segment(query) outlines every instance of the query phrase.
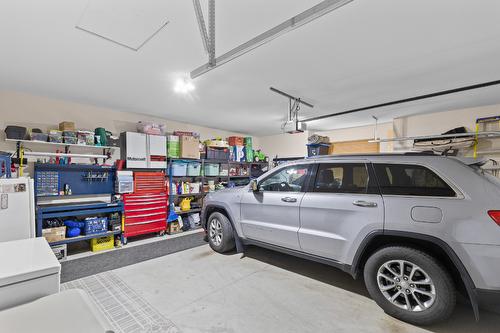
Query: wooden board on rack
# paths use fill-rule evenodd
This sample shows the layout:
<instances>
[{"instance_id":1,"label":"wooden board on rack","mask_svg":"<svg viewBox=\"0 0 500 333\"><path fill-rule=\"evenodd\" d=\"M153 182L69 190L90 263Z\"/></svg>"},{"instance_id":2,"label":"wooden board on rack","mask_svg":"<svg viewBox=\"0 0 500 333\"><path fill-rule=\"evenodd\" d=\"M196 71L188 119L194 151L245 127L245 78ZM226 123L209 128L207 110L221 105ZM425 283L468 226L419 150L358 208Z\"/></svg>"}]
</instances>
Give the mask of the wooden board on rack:
<instances>
[{"instance_id":1,"label":"wooden board on rack","mask_svg":"<svg viewBox=\"0 0 500 333\"><path fill-rule=\"evenodd\" d=\"M368 142L368 138L367 140L357 140L351 141L335 142L330 145L329 154L344 154L379 153L380 151L380 144L377 142Z\"/></svg>"}]
</instances>

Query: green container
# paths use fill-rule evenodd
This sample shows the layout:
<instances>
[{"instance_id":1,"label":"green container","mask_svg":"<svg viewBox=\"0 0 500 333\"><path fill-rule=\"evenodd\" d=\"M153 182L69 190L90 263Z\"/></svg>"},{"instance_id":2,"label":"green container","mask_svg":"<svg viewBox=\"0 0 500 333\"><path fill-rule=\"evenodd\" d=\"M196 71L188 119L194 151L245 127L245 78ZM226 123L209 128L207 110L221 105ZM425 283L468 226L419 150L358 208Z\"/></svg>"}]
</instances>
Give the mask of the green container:
<instances>
[{"instance_id":1,"label":"green container","mask_svg":"<svg viewBox=\"0 0 500 333\"><path fill-rule=\"evenodd\" d=\"M244 140L244 145L246 146L250 145L248 146L252 146L252 137L245 137Z\"/></svg>"},{"instance_id":2,"label":"green container","mask_svg":"<svg viewBox=\"0 0 500 333\"><path fill-rule=\"evenodd\" d=\"M95 136L97 136L99 137L98 142L101 146L107 146L107 139L106 132L105 128L96 128L94 132Z\"/></svg>"},{"instance_id":3,"label":"green container","mask_svg":"<svg viewBox=\"0 0 500 333\"><path fill-rule=\"evenodd\" d=\"M180 154L180 144L179 137L177 136L169 136L167 142L167 156L170 158L179 158Z\"/></svg>"},{"instance_id":4,"label":"green container","mask_svg":"<svg viewBox=\"0 0 500 333\"><path fill-rule=\"evenodd\" d=\"M252 145L245 145L245 151L246 161L249 162L253 162L254 156L253 152Z\"/></svg>"}]
</instances>

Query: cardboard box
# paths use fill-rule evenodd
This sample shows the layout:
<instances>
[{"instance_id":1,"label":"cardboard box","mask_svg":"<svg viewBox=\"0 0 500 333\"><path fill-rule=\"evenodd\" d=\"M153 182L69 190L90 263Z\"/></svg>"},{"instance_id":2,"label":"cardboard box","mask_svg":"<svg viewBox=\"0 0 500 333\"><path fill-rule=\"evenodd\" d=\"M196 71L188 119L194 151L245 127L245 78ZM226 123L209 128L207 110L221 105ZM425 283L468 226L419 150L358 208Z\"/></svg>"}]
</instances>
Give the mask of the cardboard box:
<instances>
[{"instance_id":1,"label":"cardboard box","mask_svg":"<svg viewBox=\"0 0 500 333\"><path fill-rule=\"evenodd\" d=\"M170 234L172 234L179 233L181 230L180 224L176 221L172 221L174 222L170 222L168 225L167 233Z\"/></svg>"},{"instance_id":2,"label":"cardboard box","mask_svg":"<svg viewBox=\"0 0 500 333\"><path fill-rule=\"evenodd\" d=\"M75 131L75 123L73 122L64 121L64 122L59 123L59 130L62 131Z\"/></svg>"},{"instance_id":3,"label":"cardboard box","mask_svg":"<svg viewBox=\"0 0 500 333\"><path fill-rule=\"evenodd\" d=\"M244 144L244 139L245 138L236 136L232 136L228 138L229 145L232 146L243 146Z\"/></svg>"},{"instance_id":4,"label":"cardboard box","mask_svg":"<svg viewBox=\"0 0 500 333\"><path fill-rule=\"evenodd\" d=\"M50 242L55 242L60 241L65 239L66 230L65 226L61 227L58 227L42 229L42 236L46 238L47 242L52 243Z\"/></svg>"},{"instance_id":5,"label":"cardboard box","mask_svg":"<svg viewBox=\"0 0 500 333\"><path fill-rule=\"evenodd\" d=\"M246 160L245 152L245 148L246 147L237 145L233 147L234 161L241 162L245 162Z\"/></svg>"},{"instance_id":6,"label":"cardboard box","mask_svg":"<svg viewBox=\"0 0 500 333\"><path fill-rule=\"evenodd\" d=\"M199 159L200 157L199 146L199 139L196 138L191 136L181 136L180 139L180 157L183 158Z\"/></svg>"},{"instance_id":7,"label":"cardboard box","mask_svg":"<svg viewBox=\"0 0 500 333\"><path fill-rule=\"evenodd\" d=\"M59 245L51 246L51 248L54 254L59 261L62 261L66 259L67 257L67 244L63 244Z\"/></svg>"}]
</instances>

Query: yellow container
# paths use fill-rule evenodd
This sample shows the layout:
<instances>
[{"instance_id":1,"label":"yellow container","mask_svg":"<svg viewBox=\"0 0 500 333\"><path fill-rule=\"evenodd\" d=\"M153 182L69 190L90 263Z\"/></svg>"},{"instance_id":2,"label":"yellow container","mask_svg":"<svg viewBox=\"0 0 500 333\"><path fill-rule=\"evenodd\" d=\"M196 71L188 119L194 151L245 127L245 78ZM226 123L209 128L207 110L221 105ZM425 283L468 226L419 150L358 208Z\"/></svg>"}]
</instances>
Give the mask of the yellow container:
<instances>
[{"instance_id":1,"label":"yellow container","mask_svg":"<svg viewBox=\"0 0 500 333\"><path fill-rule=\"evenodd\" d=\"M108 236L99 238L91 239L90 243L91 251L95 252L112 249L114 248L114 237L115 236L112 235Z\"/></svg>"},{"instance_id":2,"label":"yellow container","mask_svg":"<svg viewBox=\"0 0 500 333\"><path fill-rule=\"evenodd\" d=\"M180 206L180 207L182 211L187 211L191 209L191 205L190 205L192 198L185 198L181 201Z\"/></svg>"}]
</instances>

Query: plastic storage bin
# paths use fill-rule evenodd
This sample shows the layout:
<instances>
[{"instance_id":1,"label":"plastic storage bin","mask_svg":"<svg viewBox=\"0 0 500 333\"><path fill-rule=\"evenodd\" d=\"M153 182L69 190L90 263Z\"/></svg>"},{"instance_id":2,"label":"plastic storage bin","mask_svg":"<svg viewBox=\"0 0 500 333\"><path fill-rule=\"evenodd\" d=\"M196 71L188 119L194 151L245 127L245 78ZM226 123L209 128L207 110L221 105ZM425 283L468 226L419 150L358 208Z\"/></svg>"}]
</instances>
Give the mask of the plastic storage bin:
<instances>
[{"instance_id":1,"label":"plastic storage bin","mask_svg":"<svg viewBox=\"0 0 500 333\"><path fill-rule=\"evenodd\" d=\"M95 143L95 137L94 132L88 131L78 131L77 135L78 141L77 143L83 145L92 145L92 147Z\"/></svg>"},{"instance_id":2,"label":"plastic storage bin","mask_svg":"<svg viewBox=\"0 0 500 333\"><path fill-rule=\"evenodd\" d=\"M51 130L49 133L49 142L56 143L62 143L63 141L63 139L62 132L57 130Z\"/></svg>"},{"instance_id":3,"label":"plastic storage bin","mask_svg":"<svg viewBox=\"0 0 500 333\"><path fill-rule=\"evenodd\" d=\"M89 235L102 233L107 232L108 228L108 219L105 217L89 217L91 218L86 218L84 222L85 223L84 232L85 235Z\"/></svg>"},{"instance_id":4,"label":"plastic storage bin","mask_svg":"<svg viewBox=\"0 0 500 333\"><path fill-rule=\"evenodd\" d=\"M10 125L5 128L6 138L9 139L22 140L26 139L27 135L27 129L26 127L14 126Z\"/></svg>"},{"instance_id":5,"label":"plastic storage bin","mask_svg":"<svg viewBox=\"0 0 500 333\"><path fill-rule=\"evenodd\" d=\"M219 164L207 163L204 166L204 175L207 176L219 176Z\"/></svg>"},{"instance_id":6,"label":"plastic storage bin","mask_svg":"<svg viewBox=\"0 0 500 333\"><path fill-rule=\"evenodd\" d=\"M228 176L229 174L229 166L226 164L221 164L219 170L219 175L222 176Z\"/></svg>"},{"instance_id":7,"label":"plastic storage bin","mask_svg":"<svg viewBox=\"0 0 500 333\"><path fill-rule=\"evenodd\" d=\"M173 162L172 165L172 176L186 176L187 174L187 164L189 163L183 162Z\"/></svg>"},{"instance_id":8,"label":"plastic storage bin","mask_svg":"<svg viewBox=\"0 0 500 333\"><path fill-rule=\"evenodd\" d=\"M42 133L31 133L31 140L34 141L47 142L48 140L48 134Z\"/></svg>"},{"instance_id":9,"label":"plastic storage bin","mask_svg":"<svg viewBox=\"0 0 500 333\"><path fill-rule=\"evenodd\" d=\"M187 176L200 176L201 172L201 163L197 162L191 162L187 164Z\"/></svg>"},{"instance_id":10,"label":"plastic storage bin","mask_svg":"<svg viewBox=\"0 0 500 333\"><path fill-rule=\"evenodd\" d=\"M206 147L206 159L225 160L229 160L230 156L230 153L229 148L220 148Z\"/></svg>"},{"instance_id":11,"label":"plastic storage bin","mask_svg":"<svg viewBox=\"0 0 500 333\"><path fill-rule=\"evenodd\" d=\"M114 237L115 236L112 235L108 236L99 238L91 239L90 243L90 247L92 252L96 252L111 249L115 248L114 247Z\"/></svg>"},{"instance_id":12,"label":"plastic storage bin","mask_svg":"<svg viewBox=\"0 0 500 333\"><path fill-rule=\"evenodd\" d=\"M329 150L330 146L329 144L307 144L308 154L309 157L323 155L328 155Z\"/></svg>"},{"instance_id":13,"label":"plastic storage bin","mask_svg":"<svg viewBox=\"0 0 500 333\"><path fill-rule=\"evenodd\" d=\"M64 143L71 144L77 144L77 138L75 137L69 137L63 136L63 139Z\"/></svg>"}]
</instances>

